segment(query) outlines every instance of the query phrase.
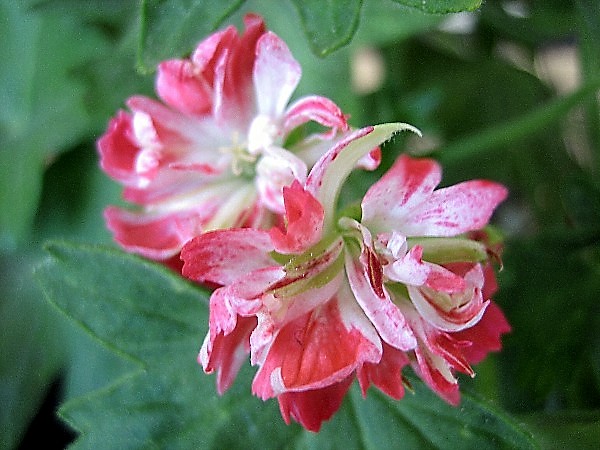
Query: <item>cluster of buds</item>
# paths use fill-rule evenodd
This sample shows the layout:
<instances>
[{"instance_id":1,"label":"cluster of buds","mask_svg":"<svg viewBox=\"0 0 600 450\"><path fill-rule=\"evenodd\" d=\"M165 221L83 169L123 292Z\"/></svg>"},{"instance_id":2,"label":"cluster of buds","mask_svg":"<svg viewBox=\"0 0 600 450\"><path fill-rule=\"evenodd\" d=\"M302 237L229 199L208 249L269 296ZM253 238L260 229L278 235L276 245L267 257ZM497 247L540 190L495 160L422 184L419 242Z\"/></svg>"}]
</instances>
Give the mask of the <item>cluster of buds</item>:
<instances>
[{"instance_id":1,"label":"cluster of buds","mask_svg":"<svg viewBox=\"0 0 600 450\"><path fill-rule=\"evenodd\" d=\"M359 205L338 211L338 197L349 174L358 167L374 170L380 162L380 145L400 131L420 132L408 124L394 123L351 129L343 112L330 100L317 96L304 97L287 106L302 72L283 40L265 29L262 18L248 14L242 36L231 26L202 41L189 59L167 61L159 65L156 89L164 104L141 96L128 99L129 112L120 111L99 141L102 169L125 185L124 198L138 206L134 209L107 208L106 222L123 248L169 265L185 277L211 287L209 329L197 358L207 373L217 372L217 389L221 394L230 387L248 354L257 371L252 384L253 393L264 400L276 397L285 422L293 419L314 432L337 411L355 377L365 396L371 384L397 400L404 395L403 367L409 365L425 383L452 405L460 403L457 372L475 375L471 366L501 347L500 336L511 329L500 309L490 298L497 286L483 230L508 191L497 183L477 179L437 190L442 170L434 160L401 155L383 177L369 188ZM307 136L294 131L310 121L324 130Z\"/></svg>"}]
</instances>

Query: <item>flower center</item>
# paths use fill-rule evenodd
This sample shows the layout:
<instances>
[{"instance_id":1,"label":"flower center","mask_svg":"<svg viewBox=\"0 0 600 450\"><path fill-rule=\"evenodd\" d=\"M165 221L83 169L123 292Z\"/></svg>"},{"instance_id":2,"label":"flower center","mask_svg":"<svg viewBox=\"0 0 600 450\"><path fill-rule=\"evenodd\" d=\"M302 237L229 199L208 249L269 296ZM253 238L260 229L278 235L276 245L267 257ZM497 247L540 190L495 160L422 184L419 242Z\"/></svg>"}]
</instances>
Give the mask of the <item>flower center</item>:
<instances>
[{"instance_id":1,"label":"flower center","mask_svg":"<svg viewBox=\"0 0 600 450\"><path fill-rule=\"evenodd\" d=\"M251 154L248 150L245 142L240 141L238 132L237 131L233 133L230 146L223 147L219 148L219 152L231 156L231 170L234 175L249 178L254 178L256 172L255 169L257 160L259 156L258 154Z\"/></svg>"}]
</instances>

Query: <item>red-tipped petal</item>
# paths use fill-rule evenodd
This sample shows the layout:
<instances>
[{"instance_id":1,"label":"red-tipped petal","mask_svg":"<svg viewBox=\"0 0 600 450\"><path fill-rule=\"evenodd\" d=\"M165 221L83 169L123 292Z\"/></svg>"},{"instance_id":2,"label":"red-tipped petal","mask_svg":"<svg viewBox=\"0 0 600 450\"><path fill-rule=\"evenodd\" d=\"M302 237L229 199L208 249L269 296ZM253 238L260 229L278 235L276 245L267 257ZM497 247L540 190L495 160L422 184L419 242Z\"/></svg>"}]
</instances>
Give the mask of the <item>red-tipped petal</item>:
<instances>
[{"instance_id":1,"label":"red-tipped petal","mask_svg":"<svg viewBox=\"0 0 600 450\"><path fill-rule=\"evenodd\" d=\"M297 392L288 392L278 396L281 414L285 422L289 424L291 418L308 430L314 432L319 432L323 422L328 420L338 411L345 396L353 380L352 375L345 379L337 383L323 388Z\"/></svg>"},{"instance_id":2,"label":"red-tipped petal","mask_svg":"<svg viewBox=\"0 0 600 450\"><path fill-rule=\"evenodd\" d=\"M275 248L278 252L286 254L295 253L300 253L316 243L320 240L322 232L324 213L322 206L316 198L302 187L299 182L294 181L291 186L283 188L283 194L286 213L287 227L285 233L278 228L273 228L269 233Z\"/></svg>"}]
</instances>

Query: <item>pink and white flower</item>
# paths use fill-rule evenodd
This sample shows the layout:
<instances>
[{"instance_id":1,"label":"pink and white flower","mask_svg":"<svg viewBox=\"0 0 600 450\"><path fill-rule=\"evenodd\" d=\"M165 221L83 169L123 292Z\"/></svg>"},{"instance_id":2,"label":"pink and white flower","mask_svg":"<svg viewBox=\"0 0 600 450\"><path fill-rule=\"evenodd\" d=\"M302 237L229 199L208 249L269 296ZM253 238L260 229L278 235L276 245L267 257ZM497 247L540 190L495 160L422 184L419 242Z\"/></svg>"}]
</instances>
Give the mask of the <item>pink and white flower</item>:
<instances>
[{"instance_id":1,"label":"pink and white flower","mask_svg":"<svg viewBox=\"0 0 600 450\"><path fill-rule=\"evenodd\" d=\"M252 365L259 366L251 390L263 400L277 396L284 421L296 420L313 432L335 413L355 376L364 395L371 384L399 400L404 394L402 370L408 363L433 390L453 404L459 401L456 371L474 374L470 364L498 347L499 335L509 330L505 318L487 295L485 271L488 266L486 247L466 234L486 226L495 208L508 194L503 186L487 181L471 181L436 190L441 178L441 169L435 161L401 156L390 170L365 194L358 216L336 216L337 198L344 180L363 156L401 130L419 131L406 124L386 124L357 130L337 143L314 165L303 185L299 180L284 188L285 225L267 230L245 229L216 230L196 237L182 248L183 275L199 282L221 285L211 296L209 330L198 357L206 372L217 371L217 386L220 393L230 386L248 351Z\"/></svg>"},{"instance_id":2,"label":"pink and white flower","mask_svg":"<svg viewBox=\"0 0 600 450\"><path fill-rule=\"evenodd\" d=\"M126 249L152 259L165 260L177 255L184 243L201 232L228 227L271 227L283 211L282 188L295 180L305 181L308 169L316 161L315 154L325 141L348 129L345 116L333 102L321 96L307 96L287 105L301 77L301 69L284 42L272 32L266 31L262 18L250 14L245 17L246 30L240 36L233 25L214 33L199 44L189 59L176 59L163 62L158 67L156 90L162 102L141 96L133 96L126 102L130 112L121 111L112 119L105 134L97 141L102 167L107 174L125 186L123 197L137 207L130 209L110 207L105 212L106 222L118 243ZM286 140L292 131L307 122L317 122L326 130L288 146Z\"/></svg>"}]
</instances>

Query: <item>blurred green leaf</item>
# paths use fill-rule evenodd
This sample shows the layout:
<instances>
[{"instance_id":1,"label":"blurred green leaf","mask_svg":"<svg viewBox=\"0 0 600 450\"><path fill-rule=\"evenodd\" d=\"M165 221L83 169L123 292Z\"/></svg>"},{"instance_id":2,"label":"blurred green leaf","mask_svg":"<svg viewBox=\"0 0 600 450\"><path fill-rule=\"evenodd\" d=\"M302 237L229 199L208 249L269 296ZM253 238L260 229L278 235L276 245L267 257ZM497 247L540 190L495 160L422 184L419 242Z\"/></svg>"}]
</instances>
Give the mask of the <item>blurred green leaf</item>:
<instances>
[{"instance_id":1,"label":"blurred green leaf","mask_svg":"<svg viewBox=\"0 0 600 450\"><path fill-rule=\"evenodd\" d=\"M294 440L296 448L326 448L342 441L351 442L354 448L376 448L396 442L412 448L420 448L424 445L436 448L463 448L494 447L532 448L533 444L528 435L508 418L466 395L460 408L450 407L419 382L415 382L416 392L397 402L373 391L365 401L355 386L338 416L324 426L321 434L306 433L297 425L285 426L278 413L275 400L263 404L249 393L250 373L247 367L230 392L220 398L216 395L212 378L204 377L196 361L196 354L207 324L207 293L161 267L115 250L98 247L52 243L47 246L52 258L35 272L49 300L104 344L140 368L105 388L70 401L61 408L61 416L82 433L75 448L89 448L119 446L149 446L185 448L282 448ZM329 440L343 428L344 434Z\"/></svg>"},{"instance_id":2,"label":"blurred green leaf","mask_svg":"<svg viewBox=\"0 0 600 450\"><path fill-rule=\"evenodd\" d=\"M41 15L23 9L19 2L1 2L0 13L3 18L3 44L0 48L0 57L3 63L0 69L1 102L0 115L0 210L4 211L0 217L0 250L13 250L27 235L35 213L41 188L41 177L45 166L54 155L73 144L89 131L90 116L85 107L85 86L72 74L72 70L106 47L106 41L99 33L85 27L69 16Z\"/></svg>"},{"instance_id":3,"label":"blurred green leaf","mask_svg":"<svg viewBox=\"0 0 600 450\"><path fill-rule=\"evenodd\" d=\"M60 323L58 315L43 299L38 286L31 282L31 268L37 261L36 255L22 250L21 251L0 257L0 355L0 432L0 447L4 449L16 448L29 423L35 415L46 394L50 384L58 377L58 372L67 357L64 344L65 330L64 323Z\"/></svg>"},{"instance_id":4,"label":"blurred green leaf","mask_svg":"<svg viewBox=\"0 0 600 450\"><path fill-rule=\"evenodd\" d=\"M420 9L428 13L436 14L445 13L454 13L464 11L473 11L481 6L482 0L392 0L398 3L408 6Z\"/></svg>"},{"instance_id":5,"label":"blurred green leaf","mask_svg":"<svg viewBox=\"0 0 600 450\"><path fill-rule=\"evenodd\" d=\"M141 4L140 19L140 35L138 59L138 68L143 72L153 71L158 63L163 60L181 56L192 51L195 45L218 27L235 11L241 6L244 0L143 0Z\"/></svg>"},{"instance_id":6,"label":"blurred green leaf","mask_svg":"<svg viewBox=\"0 0 600 450\"><path fill-rule=\"evenodd\" d=\"M313 51L317 55L322 57L347 44L352 38L358 26L362 4L362 0L341 1L335 0L291 0L299 13L304 30Z\"/></svg>"},{"instance_id":7,"label":"blurred green leaf","mask_svg":"<svg viewBox=\"0 0 600 450\"><path fill-rule=\"evenodd\" d=\"M600 411L566 411L558 413L536 413L520 417L521 420L525 422L539 440L542 447L546 450L577 449L580 450L596 450L600 441Z\"/></svg>"}]
</instances>

